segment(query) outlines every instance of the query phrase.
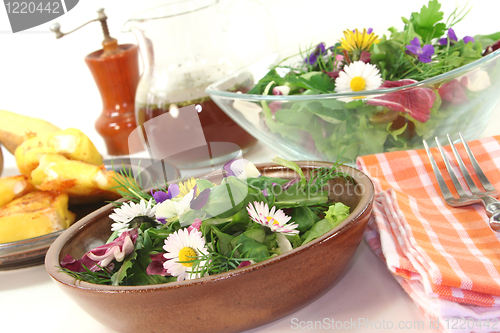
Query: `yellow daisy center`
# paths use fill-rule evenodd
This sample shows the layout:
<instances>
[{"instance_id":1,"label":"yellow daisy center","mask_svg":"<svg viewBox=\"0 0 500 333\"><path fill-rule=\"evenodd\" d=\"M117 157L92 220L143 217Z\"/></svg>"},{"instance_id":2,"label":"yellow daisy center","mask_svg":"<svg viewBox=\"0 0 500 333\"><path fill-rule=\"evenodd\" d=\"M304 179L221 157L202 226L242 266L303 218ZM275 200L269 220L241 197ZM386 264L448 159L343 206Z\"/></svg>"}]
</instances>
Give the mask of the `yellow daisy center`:
<instances>
[{"instance_id":1,"label":"yellow daisy center","mask_svg":"<svg viewBox=\"0 0 500 333\"><path fill-rule=\"evenodd\" d=\"M183 266L187 267L191 267L193 266L193 262L191 262L195 259L196 255L196 251L193 249L189 247L183 247L179 252L179 261Z\"/></svg>"},{"instance_id":2,"label":"yellow daisy center","mask_svg":"<svg viewBox=\"0 0 500 333\"><path fill-rule=\"evenodd\" d=\"M267 218L266 216L268 223L272 221L273 221L272 224L272 225L279 224L279 222L273 218L269 216Z\"/></svg>"},{"instance_id":3,"label":"yellow daisy center","mask_svg":"<svg viewBox=\"0 0 500 333\"><path fill-rule=\"evenodd\" d=\"M350 87L352 91L362 91L364 90L366 86L366 82L365 79L359 76L352 78L352 80L350 82Z\"/></svg>"}]
</instances>

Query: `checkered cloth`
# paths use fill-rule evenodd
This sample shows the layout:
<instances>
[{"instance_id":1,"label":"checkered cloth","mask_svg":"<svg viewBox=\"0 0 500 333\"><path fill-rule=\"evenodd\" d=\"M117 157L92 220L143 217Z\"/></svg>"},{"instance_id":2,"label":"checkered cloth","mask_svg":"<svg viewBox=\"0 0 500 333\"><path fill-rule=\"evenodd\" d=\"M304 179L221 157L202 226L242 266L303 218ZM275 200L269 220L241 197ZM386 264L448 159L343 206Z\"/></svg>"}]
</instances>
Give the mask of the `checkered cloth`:
<instances>
[{"instance_id":1,"label":"checkered cloth","mask_svg":"<svg viewBox=\"0 0 500 333\"><path fill-rule=\"evenodd\" d=\"M374 183L376 194L373 213L365 234L365 239L374 252L384 261L397 280L424 313L434 319L440 319L440 331L453 332L485 332L500 331L500 246L499 235L490 229L485 209L479 204L456 208L448 206L444 201L425 150L414 150L364 156L357 159L357 167L368 175ZM500 190L500 136L469 142L470 147L486 175L495 187ZM444 164L436 148L431 149L440 169L444 170ZM470 166L463 145L457 144L458 149L466 164ZM451 325L449 321L462 317L469 325ZM450 147L444 147L451 160L454 160ZM451 188L451 182L446 171L442 174ZM481 320L487 325L471 325ZM457 175L461 173L455 165ZM459 326L456 330L450 326Z\"/></svg>"}]
</instances>

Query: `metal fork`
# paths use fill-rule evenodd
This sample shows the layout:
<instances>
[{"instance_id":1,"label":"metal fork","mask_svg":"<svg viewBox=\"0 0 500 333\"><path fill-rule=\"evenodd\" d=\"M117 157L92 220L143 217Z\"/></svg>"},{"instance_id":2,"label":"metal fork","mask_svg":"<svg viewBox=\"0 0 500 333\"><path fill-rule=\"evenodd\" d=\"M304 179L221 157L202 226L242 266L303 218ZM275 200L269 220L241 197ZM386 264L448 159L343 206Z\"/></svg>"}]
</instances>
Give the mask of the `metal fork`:
<instances>
[{"instance_id":1,"label":"metal fork","mask_svg":"<svg viewBox=\"0 0 500 333\"><path fill-rule=\"evenodd\" d=\"M472 194L468 194L461 185L437 137L435 137L436 143L456 191L459 197L455 199L443 178L441 173L425 140L423 142L425 148L430 161L439 186L446 203L451 206L456 207L468 205L476 203L482 203L486 210L491 228L496 231L500 231L500 201L494 198L499 196L499 193L485 175L461 133L458 133L462 142L475 172L484 190L480 190L474 182L466 168L464 163L449 135L447 137L459 168L471 193Z\"/></svg>"}]
</instances>

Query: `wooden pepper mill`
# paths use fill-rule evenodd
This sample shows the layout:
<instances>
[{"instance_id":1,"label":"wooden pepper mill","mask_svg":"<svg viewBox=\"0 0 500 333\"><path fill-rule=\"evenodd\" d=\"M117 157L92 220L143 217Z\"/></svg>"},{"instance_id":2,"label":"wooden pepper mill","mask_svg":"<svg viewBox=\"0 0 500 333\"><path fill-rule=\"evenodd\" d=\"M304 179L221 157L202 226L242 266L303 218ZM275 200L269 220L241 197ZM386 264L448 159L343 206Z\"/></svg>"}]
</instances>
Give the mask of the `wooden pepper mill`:
<instances>
[{"instance_id":1,"label":"wooden pepper mill","mask_svg":"<svg viewBox=\"0 0 500 333\"><path fill-rule=\"evenodd\" d=\"M100 21L104 35L104 40L102 41L103 49L90 53L84 58L93 76L100 93L104 108L95 123L95 128L105 141L109 155L128 155L145 150L137 130L131 137L131 132L137 127L135 117L135 95L139 79L138 46L131 44L119 45L116 39L111 37L108 29L104 9L98 9L98 17L67 33L62 33L58 22L51 26L51 30L56 33L57 39L77 30L87 24L94 21Z\"/></svg>"}]
</instances>

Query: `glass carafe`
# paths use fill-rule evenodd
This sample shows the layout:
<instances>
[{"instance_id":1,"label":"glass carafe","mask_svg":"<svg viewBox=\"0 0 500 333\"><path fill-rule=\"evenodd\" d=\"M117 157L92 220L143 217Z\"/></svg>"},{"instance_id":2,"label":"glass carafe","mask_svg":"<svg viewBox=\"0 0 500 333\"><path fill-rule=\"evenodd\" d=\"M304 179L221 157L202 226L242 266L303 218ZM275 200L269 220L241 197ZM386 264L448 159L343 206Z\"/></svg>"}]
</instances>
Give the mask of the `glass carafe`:
<instances>
[{"instance_id":1,"label":"glass carafe","mask_svg":"<svg viewBox=\"0 0 500 333\"><path fill-rule=\"evenodd\" d=\"M247 0L237 0L233 2L221 2L217 0L184 0L154 8L138 14L127 21L124 29L133 33L137 39L143 61L143 72L137 88L135 103L137 125L141 128L143 140L152 158L159 160L165 159L181 168L203 167L224 162L249 149L256 143L256 139L240 127L221 110L209 97L205 90L209 84L255 60L274 51L276 45L272 23L262 6L258 2ZM265 35L258 35L260 29Z\"/></svg>"}]
</instances>

